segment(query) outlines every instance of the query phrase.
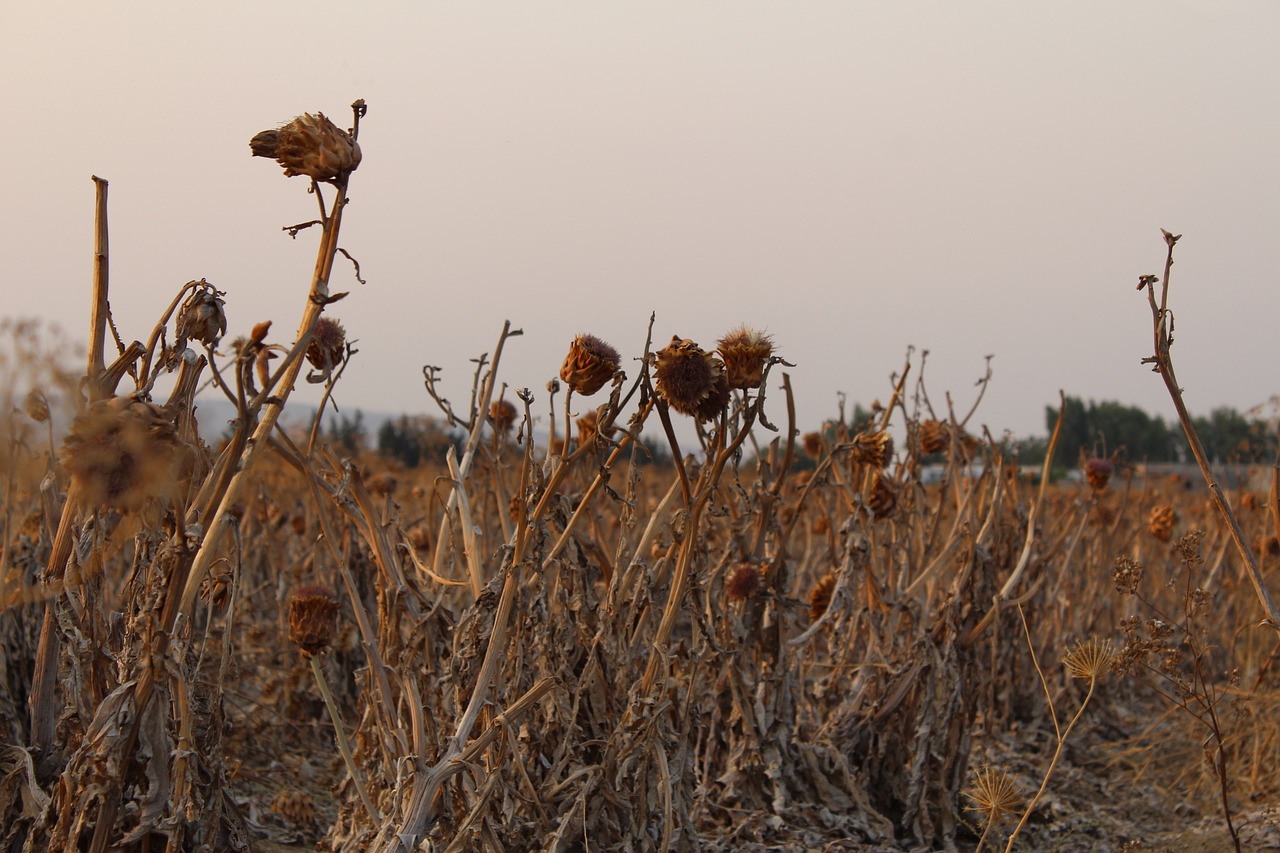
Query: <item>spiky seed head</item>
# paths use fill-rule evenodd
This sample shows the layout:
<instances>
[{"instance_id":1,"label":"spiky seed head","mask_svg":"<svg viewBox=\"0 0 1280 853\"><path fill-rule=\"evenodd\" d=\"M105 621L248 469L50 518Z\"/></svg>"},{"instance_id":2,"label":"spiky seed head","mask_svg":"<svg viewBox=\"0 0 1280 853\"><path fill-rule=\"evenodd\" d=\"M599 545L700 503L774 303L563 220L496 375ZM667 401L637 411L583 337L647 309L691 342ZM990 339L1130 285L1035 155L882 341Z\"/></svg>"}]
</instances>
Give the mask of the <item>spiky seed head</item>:
<instances>
[{"instance_id":1,"label":"spiky seed head","mask_svg":"<svg viewBox=\"0 0 1280 853\"><path fill-rule=\"evenodd\" d=\"M760 591L762 587L762 567L750 562L743 562L736 565L730 572L725 584L725 594L730 601L744 601L755 597Z\"/></svg>"},{"instance_id":2,"label":"spiky seed head","mask_svg":"<svg viewBox=\"0 0 1280 853\"><path fill-rule=\"evenodd\" d=\"M298 589L290 599L288 616L290 641L307 654L316 654L330 646L337 631L339 603L334 593L327 587L320 585L309 585Z\"/></svg>"},{"instance_id":3,"label":"spiky seed head","mask_svg":"<svg viewBox=\"0 0 1280 853\"><path fill-rule=\"evenodd\" d=\"M96 404L75 419L60 451L61 459L85 505L111 507L127 512L137 511L150 501L170 499L177 491L182 452L175 430L161 408L149 403L121 398L114 398Z\"/></svg>"},{"instance_id":4,"label":"spiky seed head","mask_svg":"<svg viewBox=\"0 0 1280 853\"><path fill-rule=\"evenodd\" d=\"M892 460L894 447L893 440L886 430L859 432L852 440L851 456L858 462L880 468L887 466Z\"/></svg>"},{"instance_id":5,"label":"spiky seed head","mask_svg":"<svg viewBox=\"0 0 1280 853\"><path fill-rule=\"evenodd\" d=\"M1022 801L1013 782L1003 771L985 765L976 771L974 779L964 793L971 801L970 810L981 813L988 824L998 823L1004 816L1020 812L1022 808Z\"/></svg>"},{"instance_id":6,"label":"spiky seed head","mask_svg":"<svg viewBox=\"0 0 1280 853\"><path fill-rule=\"evenodd\" d=\"M1106 488L1114 471L1113 463L1105 459L1094 457L1086 461L1084 468L1085 477L1090 487L1096 491L1101 491Z\"/></svg>"},{"instance_id":7,"label":"spiky seed head","mask_svg":"<svg viewBox=\"0 0 1280 853\"><path fill-rule=\"evenodd\" d=\"M808 598L811 621L816 621L824 615L830 606L835 588L836 578L833 573L827 573L811 588Z\"/></svg>"},{"instance_id":8,"label":"spiky seed head","mask_svg":"<svg viewBox=\"0 0 1280 853\"><path fill-rule=\"evenodd\" d=\"M321 317L316 323L306 353L307 360L319 371L328 374L341 362L345 353L346 341L346 331L338 320L328 317Z\"/></svg>"},{"instance_id":9,"label":"spiky seed head","mask_svg":"<svg viewBox=\"0 0 1280 853\"><path fill-rule=\"evenodd\" d=\"M1167 542L1171 540L1173 528L1177 521L1177 513L1173 506L1165 504L1153 507L1149 516L1148 527L1149 532L1153 537L1162 542Z\"/></svg>"},{"instance_id":10,"label":"spiky seed head","mask_svg":"<svg viewBox=\"0 0 1280 853\"><path fill-rule=\"evenodd\" d=\"M602 340L590 334L580 334L573 339L560 371L560 377L575 393L585 396L593 395L610 381L619 368L620 358L618 351Z\"/></svg>"},{"instance_id":11,"label":"spiky seed head","mask_svg":"<svg viewBox=\"0 0 1280 853\"><path fill-rule=\"evenodd\" d=\"M723 363L691 340L673 336L671 343L655 354L656 392L677 412L703 420L707 409L723 396L727 404L728 390ZM713 395L717 398L704 408L704 403Z\"/></svg>"},{"instance_id":12,"label":"spiky seed head","mask_svg":"<svg viewBox=\"0 0 1280 853\"><path fill-rule=\"evenodd\" d=\"M1094 681L1109 670L1116 653L1109 642L1092 637L1087 640L1079 643L1063 657L1063 662L1072 678Z\"/></svg>"},{"instance_id":13,"label":"spiky seed head","mask_svg":"<svg viewBox=\"0 0 1280 853\"><path fill-rule=\"evenodd\" d=\"M223 300L219 291L205 283L189 294L178 311L176 330L179 341L195 340L207 345L215 345L226 331L227 325Z\"/></svg>"},{"instance_id":14,"label":"spiky seed head","mask_svg":"<svg viewBox=\"0 0 1280 853\"><path fill-rule=\"evenodd\" d=\"M322 113L313 114L305 113L278 129L262 131L250 139L251 155L275 159L283 168L287 177L305 175L317 181L330 181L347 175L359 166L362 155L359 145L349 133L337 127Z\"/></svg>"},{"instance_id":15,"label":"spiky seed head","mask_svg":"<svg viewBox=\"0 0 1280 853\"><path fill-rule=\"evenodd\" d=\"M23 411L33 420L40 423L48 421L50 417L50 408L46 397L39 389L32 388L25 396L23 404Z\"/></svg>"},{"instance_id":16,"label":"spiky seed head","mask_svg":"<svg viewBox=\"0 0 1280 853\"><path fill-rule=\"evenodd\" d=\"M951 440L951 431L949 425L943 422L931 419L921 422L918 429L918 437L921 454L928 455L945 452L950 446Z\"/></svg>"},{"instance_id":17,"label":"spiky seed head","mask_svg":"<svg viewBox=\"0 0 1280 853\"><path fill-rule=\"evenodd\" d=\"M489 419L497 435L505 437L510 434L515 424L518 414L516 407L509 400L501 399L490 404Z\"/></svg>"},{"instance_id":18,"label":"spiky seed head","mask_svg":"<svg viewBox=\"0 0 1280 853\"><path fill-rule=\"evenodd\" d=\"M732 389L742 390L756 388L762 382L764 369L773 351L773 342L770 336L743 324L719 340L717 350L724 364L728 386Z\"/></svg>"},{"instance_id":19,"label":"spiky seed head","mask_svg":"<svg viewBox=\"0 0 1280 853\"><path fill-rule=\"evenodd\" d=\"M705 422L717 419L725 410L731 401L731 389L723 371L716 380L711 391L696 408L693 416L700 422Z\"/></svg>"}]
</instances>

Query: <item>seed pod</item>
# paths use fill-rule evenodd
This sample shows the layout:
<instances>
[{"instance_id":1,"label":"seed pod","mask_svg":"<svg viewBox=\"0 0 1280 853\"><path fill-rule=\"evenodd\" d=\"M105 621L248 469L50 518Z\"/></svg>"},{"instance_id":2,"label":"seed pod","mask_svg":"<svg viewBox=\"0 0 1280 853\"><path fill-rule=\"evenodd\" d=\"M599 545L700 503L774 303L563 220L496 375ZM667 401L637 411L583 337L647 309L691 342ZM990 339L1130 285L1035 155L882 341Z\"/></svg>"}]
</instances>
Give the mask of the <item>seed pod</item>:
<instances>
[{"instance_id":1,"label":"seed pod","mask_svg":"<svg viewBox=\"0 0 1280 853\"><path fill-rule=\"evenodd\" d=\"M772 337L743 325L719 340L717 350L724 363L728 384L731 389L748 389L757 387L762 382L764 369L773 351Z\"/></svg>"},{"instance_id":2,"label":"seed pod","mask_svg":"<svg viewBox=\"0 0 1280 853\"><path fill-rule=\"evenodd\" d=\"M329 181L345 176L356 169L362 160L360 146L350 134L334 125L323 113L307 114L299 116L279 129L260 132L251 139L250 145L253 156L273 158L283 167L287 177L305 175L317 181Z\"/></svg>"},{"instance_id":3,"label":"seed pod","mask_svg":"<svg viewBox=\"0 0 1280 853\"><path fill-rule=\"evenodd\" d=\"M560 370L560 377L574 392L584 396L589 396L597 392L610 381L619 368L620 356L614 348L597 337L587 334L579 334L573 341Z\"/></svg>"},{"instance_id":4,"label":"seed pod","mask_svg":"<svg viewBox=\"0 0 1280 853\"><path fill-rule=\"evenodd\" d=\"M339 605L337 598L331 590L321 585L309 585L300 589L290 598L288 615L290 640L308 655L321 652L331 644L336 633Z\"/></svg>"}]
</instances>

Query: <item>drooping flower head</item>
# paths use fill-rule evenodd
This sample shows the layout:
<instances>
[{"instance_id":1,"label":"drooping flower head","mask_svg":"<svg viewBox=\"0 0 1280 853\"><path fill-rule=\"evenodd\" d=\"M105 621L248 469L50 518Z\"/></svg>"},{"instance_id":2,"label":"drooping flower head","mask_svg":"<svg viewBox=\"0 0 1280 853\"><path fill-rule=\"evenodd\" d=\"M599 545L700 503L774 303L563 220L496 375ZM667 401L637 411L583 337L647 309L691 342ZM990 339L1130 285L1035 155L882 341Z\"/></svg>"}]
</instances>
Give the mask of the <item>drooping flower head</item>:
<instances>
[{"instance_id":1,"label":"drooping flower head","mask_svg":"<svg viewBox=\"0 0 1280 853\"><path fill-rule=\"evenodd\" d=\"M296 591L289 601L289 639L307 654L315 654L325 649L331 644L336 633L339 603L332 590L320 585L307 585Z\"/></svg>"},{"instance_id":2,"label":"drooping flower head","mask_svg":"<svg viewBox=\"0 0 1280 853\"><path fill-rule=\"evenodd\" d=\"M358 143L349 133L339 128L322 113L313 114L305 113L278 129L262 131L251 139L250 144L252 155L275 159L283 167L287 177L305 175L317 181L330 181L348 174L356 169L361 161L361 151Z\"/></svg>"},{"instance_id":3,"label":"drooping flower head","mask_svg":"<svg viewBox=\"0 0 1280 853\"><path fill-rule=\"evenodd\" d=\"M587 397L594 394L610 381L619 368L620 358L618 351L602 340L590 334L579 334L573 341L560 370L560 378L576 393Z\"/></svg>"}]
</instances>

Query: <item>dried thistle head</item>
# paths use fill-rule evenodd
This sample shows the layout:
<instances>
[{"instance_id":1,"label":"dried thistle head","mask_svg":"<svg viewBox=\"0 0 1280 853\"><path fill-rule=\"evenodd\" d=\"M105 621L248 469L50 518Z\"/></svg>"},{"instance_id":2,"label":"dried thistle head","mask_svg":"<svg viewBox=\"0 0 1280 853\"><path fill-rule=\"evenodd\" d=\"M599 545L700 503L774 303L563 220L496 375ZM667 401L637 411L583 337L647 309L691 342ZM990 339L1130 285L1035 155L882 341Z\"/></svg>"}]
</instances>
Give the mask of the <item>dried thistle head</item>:
<instances>
[{"instance_id":1,"label":"dried thistle head","mask_svg":"<svg viewBox=\"0 0 1280 853\"><path fill-rule=\"evenodd\" d=\"M316 323L306 353L307 360L318 370L327 374L343 360L346 344L346 331L338 320L328 317L321 317Z\"/></svg>"},{"instance_id":2,"label":"dried thistle head","mask_svg":"<svg viewBox=\"0 0 1280 853\"><path fill-rule=\"evenodd\" d=\"M560 377L574 392L584 396L593 395L610 381L619 368L620 358L618 351L602 340L590 334L579 334L573 340L560 371Z\"/></svg>"},{"instance_id":3,"label":"dried thistle head","mask_svg":"<svg viewBox=\"0 0 1280 853\"><path fill-rule=\"evenodd\" d=\"M976 770L974 779L964 792L971 802L970 810L982 814L985 822L989 825L998 823L1004 816L1019 813L1022 809L1022 801L1013 782L1003 771L984 765Z\"/></svg>"},{"instance_id":4,"label":"dried thistle head","mask_svg":"<svg viewBox=\"0 0 1280 853\"><path fill-rule=\"evenodd\" d=\"M738 564L730 571L725 584L725 594L730 601L746 601L758 595L763 586L762 567L750 562L743 562Z\"/></svg>"},{"instance_id":5,"label":"dried thistle head","mask_svg":"<svg viewBox=\"0 0 1280 853\"><path fill-rule=\"evenodd\" d=\"M945 452L950 446L951 440L951 430L949 425L941 421L932 419L921 422L918 427L918 438L921 454L928 455Z\"/></svg>"},{"instance_id":6,"label":"dried thistle head","mask_svg":"<svg viewBox=\"0 0 1280 853\"><path fill-rule=\"evenodd\" d=\"M137 511L150 501L170 499L178 490L182 448L172 425L161 408L149 403L121 398L113 398L96 404L75 419L60 451L61 460L85 505L112 507L126 512Z\"/></svg>"},{"instance_id":7,"label":"dried thistle head","mask_svg":"<svg viewBox=\"0 0 1280 853\"><path fill-rule=\"evenodd\" d=\"M510 434L515 424L518 414L516 407L509 400L502 399L492 402L490 407L489 418L497 435L505 437Z\"/></svg>"},{"instance_id":8,"label":"dried thistle head","mask_svg":"<svg viewBox=\"0 0 1280 853\"><path fill-rule=\"evenodd\" d=\"M887 466L892 460L894 448L893 439L886 430L859 432L852 440L851 456L858 462L880 468Z\"/></svg>"},{"instance_id":9,"label":"dried thistle head","mask_svg":"<svg viewBox=\"0 0 1280 853\"><path fill-rule=\"evenodd\" d=\"M811 621L816 621L824 615L830 606L835 588L836 580L834 573L827 572L811 589L808 598Z\"/></svg>"},{"instance_id":10,"label":"dried thistle head","mask_svg":"<svg viewBox=\"0 0 1280 853\"><path fill-rule=\"evenodd\" d=\"M309 585L298 589L290 599L288 616L290 641L307 654L317 654L331 645L337 630L339 603L334 593L327 587L320 585Z\"/></svg>"},{"instance_id":11,"label":"dried thistle head","mask_svg":"<svg viewBox=\"0 0 1280 853\"><path fill-rule=\"evenodd\" d=\"M202 282L200 287L195 288L187 297L179 309L177 316L176 330L179 341L194 340L210 346L215 345L226 331L227 324L222 293L206 283Z\"/></svg>"},{"instance_id":12,"label":"dried thistle head","mask_svg":"<svg viewBox=\"0 0 1280 853\"><path fill-rule=\"evenodd\" d=\"M770 336L743 324L719 340L717 350L724 364L728 385L732 389L746 390L759 386L763 378L764 369L773 351L773 342Z\"/></svg>"},{"instance_id":13,"label":"dried thistle head","mask_svg":"<svg viewBox=\"0 0 1280 853\"><path fill-rule=\"evenodd\" d=\"M1085 477L1090 487L1097 492L1105 489L1114 471L1114 464L1105 459L1095 457L1087 460L1084 467Z\"/></svg>"},{"instance_id":14,"label":"dried thistle head","mask_svg":"<svg viewBox=\"0 0 1280 853\"><path fill-rule=\"evenodd\" d=\"M655 376L657 393L677 412L705 421L718 412L711 411L719 404L728 402L729 390L724 374L723 363L691 340L673 336L670 343L655 354Z\"/></svg>"},{"instance_id":15,"label":"dried thistle head","mask_svg":"<svg viewBox=\"0 0 1280 853\"><path fill-rule=\"evenodd\" d=\"M278 794L271 804L271 809L293 825L301 827L313 827L318 819L314 799L305 792L293 790L285 790Z\"/></svg>"},{"instance_id":16,"label":"dried thistle head","mask_svg":"<svg viewBox=\"0 0 1280 853\"><path fill-rule=\"evenodd\" d=\"M805 433L802 438L802 445L805 453L811 458L816 460L820 457L823 446L823 438L821 433L816 431Z\"/></svg>"},{"instance_id":17,"label":"dried thistle head","mask_svg":"<svg viewBox=\"0 0 1280 853\"><path fill-rule=\"evenodd\" d=\"M1148 522L1148 530L1151 535L1163 543L1171 540L1173 528L1177 521L1177 513L1173 506L1165 504L1154 507L1151 511Z\"/></svg>"},{"instance_id":18,"label":"dried thistle head","mask_svg":"<svg viewBox=\"0 0 1280 853\"><path fill-rule=\"evenodd\" d=\"M875 519L882 519L891 515L897 507L898 489L895 483L881 472L877 472L868 501L868 505Z\"/></svg>"},{"instance_id":19,"label":"dried thistle head","mask_svg":"<svg viewBox=\"0 0 1280 853\"><path fill-rule=\"evenodd\" d=\"M359 145L349 133L337 127L322 113L313 114L305 113L278 129L262 131L250 140L251 155L275 159L283 168L287 177L305 175L317 181L331 181L347 175L358 167L362 157Z\"/></svg>"},{"instance_id":20,"label":"dried thistle head","mask_svg":"<svg viewBox=\"0 0 1280 853\"><path fill-rule=\"evenodd\" d=\"M40 423L48 422L50 416L50 409L47 398L40 390L33 388L24 396L23 411L33 420Z\"/></svg>"},{"instance_id":21,"label":"dried thistle head","mask_svg":"<svg viewBox=\"0 0 1280 853\"><path fill-rule=\"evenodd\" d=\"M372 475L367 478L366 483L369 492L380 497L389 497L393 496L398 486L398 481L396 477L389 472L384 471Z\"/></svg>"},{"instance_id":22,"label":"dried thistle head","mask_svg":"<svg viewBox=\"0 0 1280 853\"><path fill-rule=\"evenodd\" d=\"M1072 678L1094 681L1110 669L1115 656L1115 650L1109 642L1093 637L1079 643L1063 657L1063 662Z\"/></svg>"},{"instance_id":23,"label":"dried thistle head","mask_svg":"<svg viewBox=\"0 0 1280 853\"><path fill-rule=\"evenodd\" d=\"M578 431L578 439L579 446L583 446L594 441L598 434L599 426L599 414L597 410L593 409L588 411L577 419L576 423Z\"/></svg>"}]
</instances>

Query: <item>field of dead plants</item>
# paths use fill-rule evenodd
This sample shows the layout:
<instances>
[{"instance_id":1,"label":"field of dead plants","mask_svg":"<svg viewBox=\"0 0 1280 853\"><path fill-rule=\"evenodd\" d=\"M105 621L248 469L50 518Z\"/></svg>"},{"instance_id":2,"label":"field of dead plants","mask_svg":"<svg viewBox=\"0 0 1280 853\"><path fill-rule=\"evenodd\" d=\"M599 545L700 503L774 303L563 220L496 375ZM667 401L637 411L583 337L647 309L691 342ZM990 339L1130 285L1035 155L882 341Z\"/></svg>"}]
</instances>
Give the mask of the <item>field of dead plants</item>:
<instances>
[{"instance_id":1,"label":"field of dead plants","mask_svg":"<svg viewBox=\"0 0 1280 853\"><path fill-rule=\"evenodd\" d=\"M461 452L408 471L370 454L346 456L325 439L323 406L310 429L282 426L297 382L334 388L349 357L334 269L347 186L360 162L358 101L348 131L315 114L254 137L251 150L312 183L319 251L297 330L235 320L235 297L202 280L183 284L137 343L126 344L109 316L106 185L99 181L99 258L85 364L61 365L23 324L7 324L0 574L0 850L113 850L931 850L1266 849L1280 846L1280 680L1274 590L1280 558L1272 471L1229 493L1159 477L1079 448L1054 447L1040 477L1018 465L1017 448L972 426L981 419L929 395L921 359L910 356L867 419L796 424L787 364L767 334L730 324L714 342L672 337L669 319L639 317L634 351L585 334L567 342L564 363L546 365L546 388L507 388L502 366L520 331L495 318L496 345L478 341L472 387L453 400L429 367L422 400L460 439ZM1169 350L1166 274L1142 280L1153 310L1154 365L1176 392ZM193 409L210 394L230 400L238 414L225 437L202 436ZM1084 476L1050 482L1052 461Z\"/></svg>"}]
</instances>

